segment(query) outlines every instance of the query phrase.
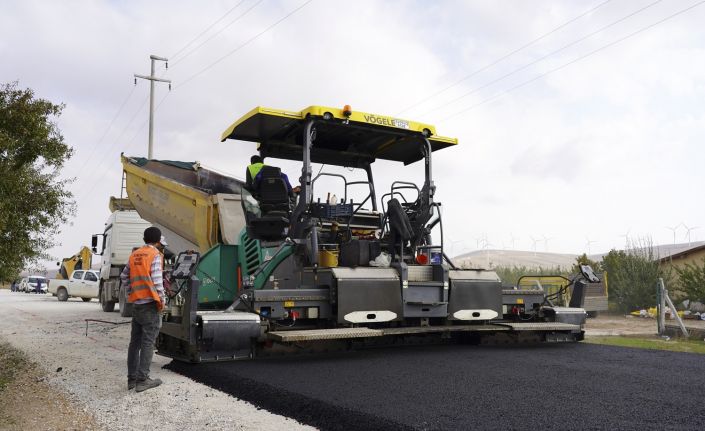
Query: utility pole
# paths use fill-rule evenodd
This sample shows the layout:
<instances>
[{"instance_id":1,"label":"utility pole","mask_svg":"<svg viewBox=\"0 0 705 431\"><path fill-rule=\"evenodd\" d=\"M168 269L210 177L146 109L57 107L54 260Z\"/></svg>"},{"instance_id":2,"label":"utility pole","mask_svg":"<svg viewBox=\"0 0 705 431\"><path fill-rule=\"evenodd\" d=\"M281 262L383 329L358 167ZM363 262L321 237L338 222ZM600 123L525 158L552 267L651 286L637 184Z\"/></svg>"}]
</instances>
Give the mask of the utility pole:
<instances>
[{"instance_id":1,"label":"utility pole","mask_svg":"<svg viewBox=\"0 0 705 431\"><path fill-rule=\"evenodd\" d=\"M145 79L150 81L150 105L149 128L148 159L152 159L153 155L153 139L154 97L155 81L164 82L169 83L169 90L171 90L171 80L163 79L155 76L155 61L162 61L167 62L169 59L150 54L151 64L151 73L149 76L134 74L135 80L135 85L137 82L137 78ZM168 62L166 64L168 69Z\"/></svg>"}]
</instances>

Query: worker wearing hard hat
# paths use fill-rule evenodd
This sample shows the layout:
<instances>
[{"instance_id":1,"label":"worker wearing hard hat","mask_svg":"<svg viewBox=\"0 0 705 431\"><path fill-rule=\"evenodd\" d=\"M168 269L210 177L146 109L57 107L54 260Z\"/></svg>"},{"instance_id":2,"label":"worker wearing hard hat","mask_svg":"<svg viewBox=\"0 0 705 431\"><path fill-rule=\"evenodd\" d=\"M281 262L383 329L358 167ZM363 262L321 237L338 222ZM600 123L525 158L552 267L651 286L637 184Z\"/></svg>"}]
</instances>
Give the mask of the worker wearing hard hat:
<instances>
[{"instance_id":1,"label":"worker wearing hard hat","mask_svg":"<svg viewBox=\"0 0 705 431\"><path fill-rule=\"evenodd\" d=\"M128 351L128 390L133 388L139 392L159 386L163 382L159 379L153 379L149 377L150 367L154 351L155 342L161 326L161 320L160 311L164 308L165 300L163 282L163 259L160 251L166 244L160 230L155 227L149 227L144 232L144 238L145 245L133 251L126 266L122 272L121 277L122 282L126 289L128 302L133 304L133 314L131 326L131 336Z\"/></svg>"}]
</instances>

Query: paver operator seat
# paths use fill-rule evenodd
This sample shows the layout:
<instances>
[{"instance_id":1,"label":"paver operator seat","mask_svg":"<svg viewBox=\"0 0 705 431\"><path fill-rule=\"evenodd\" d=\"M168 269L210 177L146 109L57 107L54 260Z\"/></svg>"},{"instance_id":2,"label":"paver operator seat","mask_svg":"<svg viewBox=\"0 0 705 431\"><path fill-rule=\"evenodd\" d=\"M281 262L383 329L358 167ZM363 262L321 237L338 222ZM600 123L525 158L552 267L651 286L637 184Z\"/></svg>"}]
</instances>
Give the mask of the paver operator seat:
<instances>
[{"instance_id":1,"label":"paver operator seat","mask_svg":"<svg viewBox=\"0 0 705 431\"><path fill-rule=\"evenodd\" d=\"M257 216L246 210L246 215L248 234L251 238L269 241L281 240L286 237L290 221L291 208L288 188L285 181L282 177L280 168L271 166L264 166L258 175L260 179L255 186L255 196L259 202L261 214Z\"/></svg>"}]
</instances>

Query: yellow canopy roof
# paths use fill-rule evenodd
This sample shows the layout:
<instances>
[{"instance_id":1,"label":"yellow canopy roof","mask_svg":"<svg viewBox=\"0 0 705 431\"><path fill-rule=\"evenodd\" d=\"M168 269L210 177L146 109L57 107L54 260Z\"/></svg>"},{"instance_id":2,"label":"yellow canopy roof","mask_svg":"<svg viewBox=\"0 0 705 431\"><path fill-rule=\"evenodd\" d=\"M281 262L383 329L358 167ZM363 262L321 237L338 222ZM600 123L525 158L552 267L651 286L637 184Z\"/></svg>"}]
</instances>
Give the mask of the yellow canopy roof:
<instances>
[{"instance_id":1,"label":"yellow canopy roof","mask_svg":"<svg viewBox=\"0 0 705 431\"><path fill-rule=\"evenodd\" d=\"M308 118L321 119L316 124L316 137L311 153L312 162L349 166L360 166L378 159L398 161L408 164L424 158L421 149L422 136L427 134L433 151L456 145L458 139L436 136L435 126L392 117L353 111L346 117L342 109L319 106L311 106L301 111L297 112L258 107L249 112L234 123L223 132L220 140L233 139L260 143L259 149L263 156L296 160L301 160L302 154L303 128Z\"/></svg>"}]
</instances>

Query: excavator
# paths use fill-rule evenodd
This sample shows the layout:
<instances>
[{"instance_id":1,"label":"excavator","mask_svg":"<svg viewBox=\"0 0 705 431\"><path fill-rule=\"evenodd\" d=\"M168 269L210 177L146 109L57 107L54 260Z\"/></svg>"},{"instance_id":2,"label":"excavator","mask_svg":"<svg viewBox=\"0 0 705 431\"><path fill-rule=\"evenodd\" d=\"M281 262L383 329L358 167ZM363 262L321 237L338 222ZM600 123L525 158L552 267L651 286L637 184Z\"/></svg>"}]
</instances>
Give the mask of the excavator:
<instances>
[{"instance_id":1,"label":"excavator","mask_svg":"<svg viewBox=\"0 0 705 431\"><path fill-rule=\"evenodd\" d=\"M59 270L56 276L57 279L68 280L73 270L86 269L90 269L92 264L92 253L90 248L86 246L82 246L79 252L70 257L62 259L62 262L57 262L57 266L59 266Z\"/></svg>"},{"instance_id":2,"label":"excavator","mask_svg":"<svg viewBox=\"0 0 705 431\"><path fill-rule=\"evenodd\" d=\"M353 110L347 105L342 108L311 106L296 112L257 106L223 131L221 141L232 141L234 150L247 154L245 144L253 141L266 163L252 187L237 179L202 167L199 163L122 157L127 195L141 217L160 228L177 257L170 271L171 287L157 344L157 353L183 361L204 362L249 359L263 356L413 343L493 342L574 342L583 340L586 314L581 302L587 285L599 281L587 266L570 282L571 300L567 306L554 303L551 295L539 286L504 288L495 271L456 268L445 252L441 203L436 200L433 159L437 151L454 151L458 139L440 136L433 125ZM423 176L416 181L394 180L386 187L376 184L372 169L381 162L387 174L401 172L398 168L411 165ZM287 185L276 160L300 165L300 191L296 193ZM325 192L333 180L343 184L336 194ZM451 202L444 211L458 211ZM323 171L324 166L343 173Z\"/></svg>"}]
</instances>

